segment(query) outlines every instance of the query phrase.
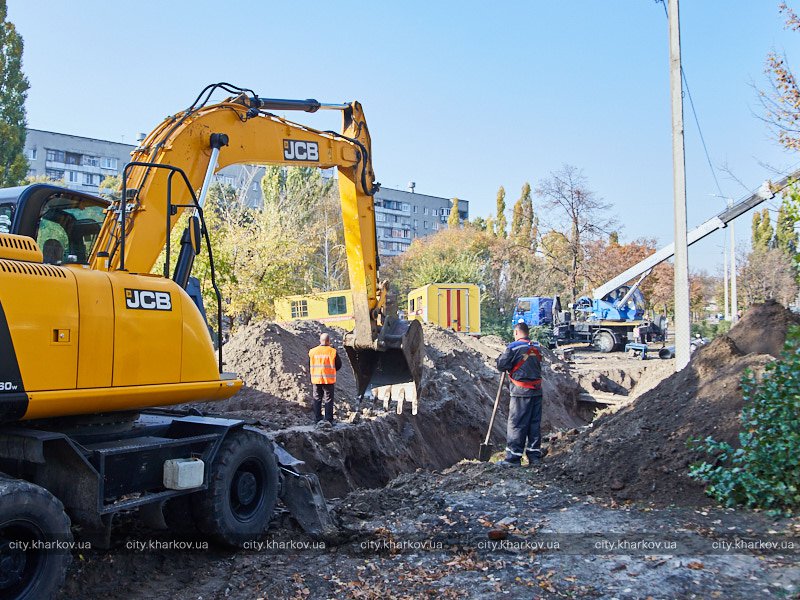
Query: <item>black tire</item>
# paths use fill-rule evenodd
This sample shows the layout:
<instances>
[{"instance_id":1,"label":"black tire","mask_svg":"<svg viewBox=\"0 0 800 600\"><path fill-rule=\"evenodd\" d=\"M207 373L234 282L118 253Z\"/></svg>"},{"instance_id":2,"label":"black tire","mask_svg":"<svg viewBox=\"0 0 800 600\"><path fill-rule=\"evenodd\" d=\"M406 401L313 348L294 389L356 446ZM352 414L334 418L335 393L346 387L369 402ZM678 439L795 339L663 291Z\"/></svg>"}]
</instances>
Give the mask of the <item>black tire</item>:
<instances>
[{"instance_id":1,"label":"black tire","mask_svg":"<svg viewBox=\"0 0 800 600\"><path fill-rule=\"evenodd\" d=\"M70 547L73 539L70 520L64 511L62 503L44 488L25 481L13 479L1 479L0 484L0 598L19 600L40 600L52 598L63 584L67 568L71 561ZM19 541L37 545L38 549L23 550L18 548Z\"/></svg>"},{"instance_id":2,"label":"black tire","mask_svg":"<svg viewBox=\"0 0 800 600\"><path fill-rule=\"evenodd\" d=\"M229 433L223 442L212 465L208 490L194 494L193 510L198 529L204 534L225 545L240 546L246 541L259 538L267 528L274 512L278 494L278 469L271 442L261 434L246 430L237 430Z\"/></svg>"},{"instance_id":3,"label":"black tire","mask_svg":"<svg viewBox=\"0 0 800 600\"><path fill-rule=\"evenodd\" d=\"M615 337L608 331L598 331L594 337L593 345L602 353L609 353L613 351L616 345Z\"/></svg>"}]
</instances>

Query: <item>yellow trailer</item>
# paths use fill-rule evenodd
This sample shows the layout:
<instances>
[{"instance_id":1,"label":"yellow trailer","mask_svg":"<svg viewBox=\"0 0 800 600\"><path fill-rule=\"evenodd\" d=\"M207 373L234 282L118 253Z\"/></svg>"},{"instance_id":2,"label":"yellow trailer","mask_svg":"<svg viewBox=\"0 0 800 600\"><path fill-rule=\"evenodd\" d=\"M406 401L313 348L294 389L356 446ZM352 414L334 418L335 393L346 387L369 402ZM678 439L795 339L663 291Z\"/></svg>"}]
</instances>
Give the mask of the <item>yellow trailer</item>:
<instances>
[{"instance_id":1,"label":"yellow trailer","mask_svg":"<svg viewBox=\"0 0 800 600\"><path fill-rule=\"evenodd\" d=\"M420 321L434 323L444 328L451 328L456 331L473 335L480 335L481 324L480 309L480 292L477 285L465 283L436 283L426 285L411 291L408 296L408 319L416 319Z\"/></svg>"},{"instance_id":2,"label":"yellow trailer","mask_svg":"<svg viewBox=\"0 0 800 600\"><path fill-rule=\"evenodd\" d=\"M351 290L342 290L338 291L320 292L303 295L288 296L275 299L276 321L285 322L293 320L315 320L333 326L352 331L355 325L353 307L353 299Z\"/></svg>"}]
</instances>

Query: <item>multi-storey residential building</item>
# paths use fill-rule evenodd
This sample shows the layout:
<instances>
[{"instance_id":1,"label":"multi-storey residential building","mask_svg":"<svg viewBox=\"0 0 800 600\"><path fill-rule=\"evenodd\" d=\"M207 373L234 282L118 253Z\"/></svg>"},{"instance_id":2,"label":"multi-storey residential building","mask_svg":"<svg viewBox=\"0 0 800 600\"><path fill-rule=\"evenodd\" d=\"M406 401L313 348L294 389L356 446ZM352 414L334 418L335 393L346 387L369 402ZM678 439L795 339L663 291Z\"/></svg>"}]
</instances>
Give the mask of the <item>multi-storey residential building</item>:
<instances>
[{"instance_id":1,"label":"multi-storey residential building","mask_svg":"<svg viewBox=\"0 0 800 600\"><path fill-rule=\"evenodd\" d=\"M123 143L28 128L24 150L25 155L29 162L29 176L35 177L44 176L66 187L94 194L98 194L100 183L108 176L121 175L124 165L130 161L131 155L136 146ZM261 206L260 180L263 175L263 167L236 165L220 170L214 178L219 182L231 185L243 191L246 203L251 206ZM144 134L140 134L140 140L144 139Z\"/></svg>"},{"instance_id":2,"label":"multi-storey residential building","mask_svg":"<svg viewBox=\"0 0 800 600\"><path fill-rule=\"evenodd\" d=\"M71 189L97 194L101 182L108 176L120 175L136 146L122 143L28 128L24 152L29 162L29 176L45 176ZM375 208L379 255L393 256L404 252L415 238L431 234L446 226L452 203L450 199L415 193L415 184L410 182L408 191L383 188L375 195ZM261 207L263 203L260 183L264 173L264 167L249 165L233 165L219 171L215 177L218 182L230 185L239 190L248 206ZM465 221L469 216L469 201L459 200L460 220ZM333 177L333 170L324 171L324 177Z\"/></svg>"},{"instance_id":3,"label":"multi-storey residential building","mask_svg":"<svg viewBox=\"0 0 800 600\"><path fill-rule=\"evenodd\" d=\"M452 201L446 198L414 193L415 184L409 183L409 191L383 188L375 195L375 208L379 255L392 256L400 254L408 248L413 239L434 233L440 229L447 227L447 221L451 211ZM459 217L462 222L469 219L469 202L459 199Z\"/></svg>"}]
</instances>

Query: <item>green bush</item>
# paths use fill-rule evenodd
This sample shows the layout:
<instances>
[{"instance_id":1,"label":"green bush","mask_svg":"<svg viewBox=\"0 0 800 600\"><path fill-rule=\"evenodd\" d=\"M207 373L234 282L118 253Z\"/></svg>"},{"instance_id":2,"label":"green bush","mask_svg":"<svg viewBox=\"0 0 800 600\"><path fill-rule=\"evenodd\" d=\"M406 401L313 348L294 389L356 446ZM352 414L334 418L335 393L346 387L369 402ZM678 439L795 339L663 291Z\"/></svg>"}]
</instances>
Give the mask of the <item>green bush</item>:
<instances>
[{"instance_id":1,"label":"green bush","mask_svg":"<svg viewBox=\"0 0 800 600\"><path fill-rule=\"evenodd\" d=\"M780 358L768 364L760 380L747 371L742 380L744 403L741 419L743 428L739 436L740 448L736 449L724 442L719 442L710 437L703 440L692 440L692 445L715 457L714 463L703 462L691 465L690 476L707 483L706 493L725 506L743 506L790 513L800 507L800 326L790 328L785 347Z\"/></svg>"},{"instance_id":2,"label":"green bush","mask_svg":"<svg viewBox=\"0 0 800 600\"><path fill-rule=\"evenodd\" d=\"M708 338L712 339L720 335L727 334L731 327L731 321L720 321L717 323L710 323L706 321L702 321L691 324L691 336L699 335L703 338Z\"/></svg>"}]
</instances>

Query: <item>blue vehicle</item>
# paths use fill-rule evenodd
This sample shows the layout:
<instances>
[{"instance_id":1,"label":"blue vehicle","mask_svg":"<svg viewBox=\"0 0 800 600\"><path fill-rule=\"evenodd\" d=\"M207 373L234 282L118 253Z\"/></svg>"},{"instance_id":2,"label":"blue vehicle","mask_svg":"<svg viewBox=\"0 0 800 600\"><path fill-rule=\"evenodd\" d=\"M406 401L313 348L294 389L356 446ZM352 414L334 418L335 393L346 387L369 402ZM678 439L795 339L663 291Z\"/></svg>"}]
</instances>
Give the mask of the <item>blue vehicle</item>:
<instances>
[{"instance_id":1,"label":"blue vehicle","mask_svg":"<svg viewBox=\"0 0 800 600\"><path fill-rule=\"evenodd\" d=\"M534 297L523 297L518 299L511 320L512 326L522 321L526 323L529 327L540 326L553 326L553 314L554 298L533 296Z\"/></svg>"},{"instance_id":2,"label":"blue vehicle","mask_svg":"<svg viewBox=\"0 0 800 600\"><path fill-rule=\"evenodd\" d=\"M559 298L535 296L518 298L512 316L512 326L523 320L529 327L542 326L552 327L555 345L580 342L589 343L602 352L622 350L628 342L644 343L664 340L666 335L666 319L661 316L652 321L645 318L645 300L637 285L631 286L620 286L598 299L585 296L579 299L564 312Z\"/></svg>"}]
</instances>

